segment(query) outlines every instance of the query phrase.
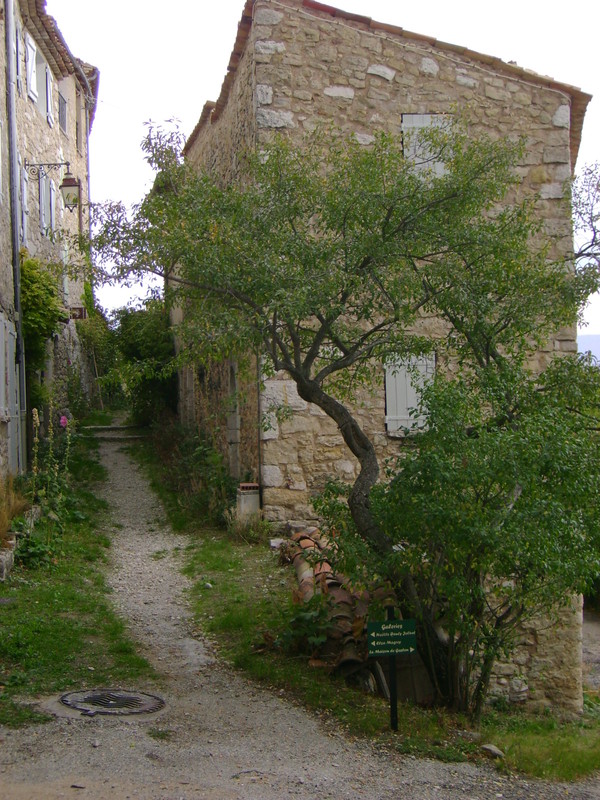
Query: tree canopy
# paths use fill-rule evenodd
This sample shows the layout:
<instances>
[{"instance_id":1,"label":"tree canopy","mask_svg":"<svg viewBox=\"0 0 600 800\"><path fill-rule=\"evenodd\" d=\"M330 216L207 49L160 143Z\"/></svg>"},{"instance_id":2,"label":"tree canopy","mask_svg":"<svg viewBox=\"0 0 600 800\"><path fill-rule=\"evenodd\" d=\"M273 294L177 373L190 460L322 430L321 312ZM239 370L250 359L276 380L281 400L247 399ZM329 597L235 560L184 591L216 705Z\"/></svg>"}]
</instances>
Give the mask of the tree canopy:
<instances>
[{"instance_id":1,"label":"tree canopy","mask_svg":"<svg viewBox=\"0 0 600 800\"><path fill-rule=\"evenodd\" d=\"M197 171L181 157L179 135L151 130L144 146L157 175L153 189L130 215L118 203L101 209L95 247L102 263L116 265L118 279L153 273L166 279L166 300L186 310L177 334L190 359L214 359L250 349L263 353L267 370L288 372L303 399L317 405L336 422L347 445L360 462L360 473L347 498L354 526L423 626L425 642L432 642L442 609L425 594L424 566L417 568L424 541L437 548L456 529L465 543L487 542L472 567L478 603L488 571L495 576L486 548L503 539L519 512L533 491L541 525L525 527L541 544L543 531L568 543L588 534L591 548L597 547L595 515L589 509L590 485L575 480L572 468L580 455L592 466L585 442L596 448L597 382L589 364L569 357L545 374L533 374L528 367L531 355L560 327L574 325L587 296L597 286L598 250L594 243L573 257L568 231L547 231L532 199L520 199L517 170L523 144L469 135L466 125L453 123L423 133L420 162L405 157L401 140L381 132L368 147L331 131L314 133L300 148L279 136L259 152L244 155L236 181L225 185L219 176ZM413 455L402 460L384 498L372 502L371 493L381 474L375 448L351 409L358 387L373 387L381 378L381 363L434 351L440 368L424 399L430 424ZM467 706L478 699L450 688L456 676L437 681L442 700ZM583 576L581 559L555 584L559 592L578 589ZM533 544L528 582L543 573L547 551ZM434 671L448 654L448 641L459 642L461 620L454 620L453 639L436 638L444 656L430 661ZM598 219L592 193L575 208L581 219ZM441 319L445 335L434 340L425 335L424 318ZM407 538L408 520L417 538L405 552L415 557L398 558L397 540ZM553 511L546 489L559 485L564 472L564 492ZM453 562L467 558L459 543L453 547ZM543 418L554 420L553 439L544 428ZM560 368L571 392L561 391ZM574 515L557 513L561 501ZM410 453L415 439L406 438L404 449ZM407 522L391 525L389 513ZM504 618L512 624L518 614L511 612ZM494 643L493 658L504 644Z\"/></svg>"}]
</instances>

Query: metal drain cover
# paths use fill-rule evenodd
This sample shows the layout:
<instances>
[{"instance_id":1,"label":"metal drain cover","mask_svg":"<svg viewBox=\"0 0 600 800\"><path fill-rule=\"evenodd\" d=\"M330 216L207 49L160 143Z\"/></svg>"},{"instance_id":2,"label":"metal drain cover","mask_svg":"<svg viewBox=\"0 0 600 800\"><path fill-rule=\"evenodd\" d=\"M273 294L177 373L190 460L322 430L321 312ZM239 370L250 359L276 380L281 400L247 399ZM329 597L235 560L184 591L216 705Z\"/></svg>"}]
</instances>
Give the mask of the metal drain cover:
<instances>
[{"instance_id":1,"label":"metal drain cover","mask_svg":"<svg viewBox=\"0 0 600 800\"><path fill-rule=\"evenodd\" d=\"M98 714L107 715L126 715L157 712L165 706L164 700L157 696L141 692L131 692L118 689L93 689L89 690L70 692L61 696L60 700L64 705L80 711L82 715L93 716Z\"/></svg>"}]
</instances>

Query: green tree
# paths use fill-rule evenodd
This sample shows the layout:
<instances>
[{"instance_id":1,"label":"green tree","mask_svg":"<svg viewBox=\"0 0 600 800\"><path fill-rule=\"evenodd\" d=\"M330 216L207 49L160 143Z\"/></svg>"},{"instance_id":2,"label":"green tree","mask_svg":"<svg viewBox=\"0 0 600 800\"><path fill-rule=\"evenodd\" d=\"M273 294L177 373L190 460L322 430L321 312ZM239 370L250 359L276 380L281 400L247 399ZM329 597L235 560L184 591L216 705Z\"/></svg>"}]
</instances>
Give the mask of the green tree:
<instances>
[{"instance_id":1,"label":"green tree","mask_svg":"<svg viewBox=\"0 0 600 800\"><path fill-rule=\"evenodd\" d=\"M174 346L167 309L161 300L150 300L140 309L124 308L115 311L114 340L122 358L116 372L124 387L126 396L131 408L132 415L136 423L146 425L157 420L165 411L174 412L176 408L176 378L173 371Z\"/></svg>"},{"instance_id":2,"label":"green tree","mask_svg":"<svg viewBox=\"0 0 600 800\"><path fill-rule=\"evenodd\" d=\"M66 312L59 298L57 269L52 265L46 265L22 250L21 257L21 286L22 324L27 371L32 373L43 369L46 356L46 343L55 331L59 321L66 319Z\"/></svg>"},{"instance_id":3,"label":"green tree","mask_svg":"<svg viewBox=\"0 0 600 800\"><path fill-rule=\"evenodd\" d=\"M404 596L404 612L420 620L421 650L440 701L478 717L488 690L492 667L499 656L510 651L522 630L519 625L559 605L572 603L573 592L582 592L600 569L600 516L597 499L600 491L598 420L591 407L600 397L600 370L583 360L564 358L556 360L543 375L543 385L517 368L491 378L464 370L450 381L440 374L424 391L422 401L428 415L428 426L419 436L418 448L404 454L387 486L377 487L373 501L381 526L397 544L393 559L397 574L411 574L412 590ZM511 396L511 413L507 413L506 396Z\"/></svg>"},{"instance_id":4,"label":"green tree","mask_svg":"<svg viewBox=\"0 0 600 800\"><path fill-rule=\"evenodd\" d=\"M208 174L198 174L180 158L178 136L152 130L145 144L148 160L158 173L154 188L130 217L118 203L102 209L96 247L104 261L118 264L118 275L129 278L151 272L167 280L167 300L186 310L177 334L192 359L212 359L251 348L261 351L273 370L288 372L303 399L317 405L336 422L345 442L360 464L360 474L349 492L348 504L355 529L405 598L416 605L421 587L407 564L396 558L397 531L375 512L370 495L381 474L374 446L351 408L358 387L372 387L380 378L383 359L403 359L436 349L439 364L457 363L476 397L486 426L501 426L517 416L524 398L546 383L546 376L533 377L526 369L528 356L558 327L574 323L583 300L596 284L596 262L551 258L551 248L532 203L507 203L507 195L516 185L520 145L486 138L471 139L462 125L450 125L423 134L425 160L418 164L404 158L401 141L380 133L369 148L342 136L316 134L298 150L286 139L276 138L260 153L248 155L241 164L238 182L226 186ZM446 322L448 338L434 342L419 335L419 319L426 313ZM436 620L423 614L424 642L434 641ZM438 655L431 663L434 669L448 652L448 637L437 636ZM429 159L444 162L443 172L430 168ZM476 422L463 418L466 431L474 430ZM448 692L440 691L440 700L455 702Z\"/></svg>"}]
</instances>

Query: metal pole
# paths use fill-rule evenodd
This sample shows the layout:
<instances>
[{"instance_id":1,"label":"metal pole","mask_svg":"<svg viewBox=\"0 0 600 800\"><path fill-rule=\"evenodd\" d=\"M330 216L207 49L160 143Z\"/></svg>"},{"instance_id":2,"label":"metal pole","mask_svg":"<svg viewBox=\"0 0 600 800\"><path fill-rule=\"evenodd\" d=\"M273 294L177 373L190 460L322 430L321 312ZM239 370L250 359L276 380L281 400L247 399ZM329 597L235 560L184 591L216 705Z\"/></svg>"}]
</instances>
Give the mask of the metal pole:
<instances>
[{"instance_id":1,"label":"metal pole","mask_svg":"<svg viewBox=\"0 0 600 800\"><path fill-rule=\"evenodd\" d=\"M393 731L398 731L398 711L397 688L397 680L396 659L396 655L389 655L389 680L390 702L390 726ZM394 610L392 606L387 606L387 619L392 622L395 619Z\"/></svg>"}]
</instances>

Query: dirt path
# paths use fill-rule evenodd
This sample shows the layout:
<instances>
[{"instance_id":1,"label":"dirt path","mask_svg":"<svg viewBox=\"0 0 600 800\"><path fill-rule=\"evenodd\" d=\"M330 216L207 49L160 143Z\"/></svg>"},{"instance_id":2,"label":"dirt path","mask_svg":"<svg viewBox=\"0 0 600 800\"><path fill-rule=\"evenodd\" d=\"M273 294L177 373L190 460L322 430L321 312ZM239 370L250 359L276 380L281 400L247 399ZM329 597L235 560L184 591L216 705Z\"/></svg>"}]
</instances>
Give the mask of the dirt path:
<instances>
[{"instance_id":1,"label":"dirt path","mask_svg":"<svg viewBox=\"0 0 600 800\"><path fill-rule=\"evenodd\" d=\"M123 717L98 716L91 718L60 709L54 698L45 704L57 714L52 722L18 731L0 730L0 799L5 800L54 800L58 798L172 800L279 800L283 798L353 800L505 799L552 798L600 799L600 788L594 783L566 787L508 779L493 770L465 764L451 765L377 753L365 743L348 741L336 729L322 725L318 719L289 703L286 698L257 688L216 660L208 644L192 637L184 592L187 583L180 573L178 549L185 547L185 538L174 535L165 524L161 507L148 488L147 481L116 442L102 443L101 456L110 474L103 491L113 510L111 583L116 607L129 621L131 633L163 677L161 692L167 707L157 714ZM154 691L151 687L139 686L121 688Z\"/></svg>"}]
</instances>

